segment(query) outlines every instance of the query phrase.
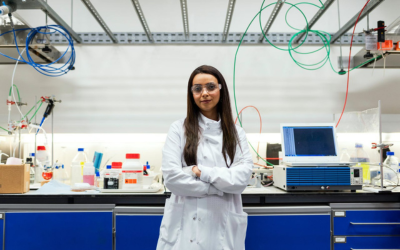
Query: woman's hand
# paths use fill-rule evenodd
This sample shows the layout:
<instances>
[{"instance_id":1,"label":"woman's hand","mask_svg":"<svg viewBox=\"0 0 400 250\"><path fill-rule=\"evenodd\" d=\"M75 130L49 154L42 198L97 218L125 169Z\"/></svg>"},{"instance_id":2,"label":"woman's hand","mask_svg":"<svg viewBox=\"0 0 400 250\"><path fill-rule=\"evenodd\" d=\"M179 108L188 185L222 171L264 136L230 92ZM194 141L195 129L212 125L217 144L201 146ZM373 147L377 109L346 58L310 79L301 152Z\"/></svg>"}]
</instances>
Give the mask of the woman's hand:
<instances>
[{"instance_id":1,"label":"woman's hand","mask_svg":"<svg viewBox=\"0 0 400 250\"><path fill-rule=\"evenodd\" d=\"M192 168L192 171L197 175L195 176L200 177L201 175L201 171L197 168L199 167L195 166Z\"/></svg>"}]
</instances>

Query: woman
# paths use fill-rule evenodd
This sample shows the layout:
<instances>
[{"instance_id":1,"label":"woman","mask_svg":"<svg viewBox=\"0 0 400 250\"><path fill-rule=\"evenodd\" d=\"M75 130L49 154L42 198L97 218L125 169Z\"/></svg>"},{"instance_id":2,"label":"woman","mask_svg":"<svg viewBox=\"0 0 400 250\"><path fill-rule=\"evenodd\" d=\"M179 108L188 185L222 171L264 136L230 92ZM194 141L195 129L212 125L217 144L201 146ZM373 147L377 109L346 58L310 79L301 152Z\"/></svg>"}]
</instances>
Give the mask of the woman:
<instances>
[{"instance_id":1,"label":"woman","mask_svg":"<svg viewBox=\"0 0 400 250\"><path fill-rule=\"evenodd\" d=\"M172 124L169 131L163 151L162 168L166 187L172 192L171 198L166 201L157 250L194 250L198 249L207 250L245 250L244 246L247 224L247 214L243 212L241 194L246 187L252 171L253 160L248 147L245 133L242 128L234 124L227 85L221 73L213 67L204 65L194 70L188 82L187 107L187 117Z\"/></svg>"}]
</instances>

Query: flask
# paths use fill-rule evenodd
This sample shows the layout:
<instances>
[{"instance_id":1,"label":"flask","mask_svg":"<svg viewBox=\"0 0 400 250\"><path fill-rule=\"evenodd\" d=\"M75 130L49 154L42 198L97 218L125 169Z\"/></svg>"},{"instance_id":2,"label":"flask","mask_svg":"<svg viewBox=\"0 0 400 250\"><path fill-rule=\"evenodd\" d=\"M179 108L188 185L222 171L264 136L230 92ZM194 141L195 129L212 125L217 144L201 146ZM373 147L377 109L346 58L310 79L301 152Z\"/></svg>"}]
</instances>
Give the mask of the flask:
<instances>
[{"instance_id":1,"label":"flask","mask_svg":"<svg viewBox=\"0 0 400 250\"><path fill-rule=\"evenodd\" d=\"M83 181L83 176L82 172L83 166L87 161L87 157L84 151L84 148L78 148L78 152L76 156L74 157L72 161L70 174L71 178L71 185L75 184L76 183L82 183Z\"/></svg>"},{"instance_id":2,"label":"flask","mask_svg":"<svg viewBox=\"0 0 400 250\"><path fill-rule=\"evenodd\" d=\"M340 158L340 162L350 162L350 156L348 152L347 148L343 148L342 151Z\"/></svg>"},{"instance_id":3,"label":"flask","mask_svg":"<svg viewBox=\"0 0 400 250\"><path fill-rule=\"evenodd\" d=\"M143 187L143 166L140 162L140 154L126 154L126 160L123 164L122 169L122 189L142 189Z\"/></svg>"},{"instance_id":4,"label":"flask","mask_svg":"<svg viewBox=\"0 0 400 250\"><path fill-rule=\"evenodd\" d=\"M363 145L360 143L356 143L355 146L355 150L352 154L350 158L350 162L354 162L357 163L357 166L362 167L363 171L363 180L364 184L370 184L371 180L370 179L370 168L369 170L370 164L370 159L368 155L363 149Z\"/></svg>"}]
</instances>

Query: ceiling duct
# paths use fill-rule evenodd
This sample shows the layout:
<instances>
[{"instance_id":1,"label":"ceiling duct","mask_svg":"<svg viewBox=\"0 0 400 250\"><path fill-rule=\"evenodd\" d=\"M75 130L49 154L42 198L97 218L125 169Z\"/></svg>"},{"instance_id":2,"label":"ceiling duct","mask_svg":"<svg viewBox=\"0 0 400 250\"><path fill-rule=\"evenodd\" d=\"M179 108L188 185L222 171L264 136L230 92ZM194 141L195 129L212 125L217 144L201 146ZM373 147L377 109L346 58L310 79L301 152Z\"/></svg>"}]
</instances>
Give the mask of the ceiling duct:
<instances>
[{"instance_id":1,"label":"ceiling duct","mask_svg":"<svg viewBox=\"0 0 400 250\"><path fill-rule=\"evenodd\" d=\"M63 53L59 51L53 46L49 42L49 38L44 35L38 35L33 39L34 43L30 44L28 48L32 59L35 63L44 64L52 63L60 57ZM13 33L11 32L0 37L0 52L4 54L13 58L18 58L19 56L16 46ZM23 31L17 31L16 35L19 51L21 52L25 49L26 45L26 41L27 35L31 30L25 30ZM30 28L30 27L17 13L13 13L13 19L15 30L19 29ZM12 30L9 18L8 16L0 17L0 33L2 34ZM16 61L8 58L0 54L0 64L15 64ZM70 53L67 53L64 57L60 59L57 63L65 63L65 59L69 58Z\"/></svg>"}]
</instances>

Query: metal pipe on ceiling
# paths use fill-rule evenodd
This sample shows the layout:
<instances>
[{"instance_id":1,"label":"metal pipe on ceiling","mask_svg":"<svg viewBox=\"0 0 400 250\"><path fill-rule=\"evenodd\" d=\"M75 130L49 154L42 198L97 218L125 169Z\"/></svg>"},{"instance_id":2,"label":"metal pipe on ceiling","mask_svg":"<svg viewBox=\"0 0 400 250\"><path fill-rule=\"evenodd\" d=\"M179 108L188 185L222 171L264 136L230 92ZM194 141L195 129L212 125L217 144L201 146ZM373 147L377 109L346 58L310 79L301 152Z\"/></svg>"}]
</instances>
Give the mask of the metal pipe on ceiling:
<instances>
[{"instance_id":1,"label":"metal pipe on ceiling","mask_svg":"<svg viewBox=\"0 0 400 250\"><path fill-rule=\"evenodd\" d=\"M93 5L90 0L82 0L83 3L99 24L107 34L112 40L114 43L118 43L118 41L117 39L111 31L98 12Z\"/></svg>"},{"instance_id":2,"label":"metal pipe on ceiling","mask_svg":"<svg viewBox=\"0 0 400 250\"><path fill-rule=\"evenodd\" d=\"M280 11L283 5L286 0L278 0L265 26L263 30L265 35L266 36L268 32L276 18ZM261 42L262 42L264 38L263 34L262 33L258 41Z\"/></svg>"},{"instance_id":3,"label":"metal pipe on ceiling","mask_svg":"<svg viewBox=\"0 0 400 250\"><path fill-rule=\"evenodd\" d=\"M324 8L319 9L318 11L310 21L308 24L308 30L310 30L322 16L329 8L335 0L327 0L324 4ZM305 33L303 33L299 35L298 36L295 40L294 43L299 43L301 39L305 36ZM307 30L307 26L303 29L306 30Z\"/></svg>"},{"instance_id":4,"label":"metal pipe on ceiling","mask_svg":"<svg viewBox=\"0 0 400 250\"><path fill-rule=\"evenodd\" d=\"M229 31L232 19L234 9L236 1L237 0L229 0L228 6L225 23L223 32L222 37L222 41L225 42L227 38Z\"/></svg>"},{"instance_id":5,"label":"metal pipe on ceiling","mask_svg":"<svg viewBox=\"0 0 400 250\"><path fill-rule=\"evenodd\" d=\"M185 0L180 0L182 16L182 18L184 30L186 40L190 39L189 38L189 25L188 16L187 1Z\"/></svg>"},{"instance_id":6,"label":"metal pipe on ceiling","mask_svg":"<svg viewBox=\"0 0 400 250\"><path fill-rule=\"evenodd\" d=\"M154 42L152 34L150 31L149 27L147 23L143 12L140 5L139 0L131 0L133 4L133 5L141 23L144 30L147 36L149 41Z\"/></svg>"},{"instance_id":7,"label":"metal pipe on ceiling","mask_svg":"<svg viewBox=\"0 0 400 250\"><path fill-rule=\"evenodd\" d=\"M343 27L339 29L339 31L334 34L331 39L331 44L333 43L343 35L354 26L359 15L359 13L357 13L354 17L349 20ZM359 21L360 21L366 16L380 4L385 0L371 0L366 7L360 16Z\"/></svg>"}]
</instances>

